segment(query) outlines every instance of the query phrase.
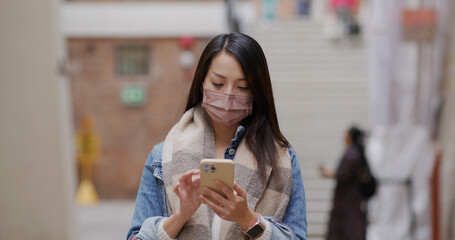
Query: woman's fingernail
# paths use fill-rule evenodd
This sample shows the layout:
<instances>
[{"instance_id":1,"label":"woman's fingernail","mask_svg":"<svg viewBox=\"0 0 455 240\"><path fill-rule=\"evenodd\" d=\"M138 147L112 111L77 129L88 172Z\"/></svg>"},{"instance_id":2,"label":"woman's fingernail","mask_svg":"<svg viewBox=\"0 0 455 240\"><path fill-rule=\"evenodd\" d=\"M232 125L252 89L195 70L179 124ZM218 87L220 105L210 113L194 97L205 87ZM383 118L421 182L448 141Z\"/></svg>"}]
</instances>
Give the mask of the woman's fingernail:
<instances>
[{"instance_id":1,"label":"woman's fingernail","mask_svg":"<svg viewBox=\"0 0 455 240\"><path fill-rule=\"evenodd\" d=\"M199 196L202 203L203 201L205 204L205 197L202 195Z\"/></svg>"}]
</instances>

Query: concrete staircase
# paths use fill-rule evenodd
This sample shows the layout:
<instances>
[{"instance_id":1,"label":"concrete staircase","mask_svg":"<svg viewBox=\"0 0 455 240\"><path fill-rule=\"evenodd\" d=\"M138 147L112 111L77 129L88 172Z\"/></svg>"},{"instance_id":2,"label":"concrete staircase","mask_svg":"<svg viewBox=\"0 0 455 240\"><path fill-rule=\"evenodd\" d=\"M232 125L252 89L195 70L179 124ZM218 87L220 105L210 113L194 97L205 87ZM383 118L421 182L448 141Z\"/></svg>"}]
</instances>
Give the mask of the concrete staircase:
<instances>
[{"instance_id":1,"label":"concrete staircase","mask_svg":"<svg viewBox=\"0 0 455 240\"><path fill-rule=\"evenodd\" d=\"M368 101L367 68L365 52L360 39L357 46L337 45L324 38L321 25L310 20L286 20L253 26L251 34L262 46L269 64L280 127L296 151L302 170L306 191L307 205L308 237L312 240L322 240L327 230L328 216L332 203L332 194L335 182L331 180L320 178L318 168L320 164L335 168L343 150L343 139L346 129L354 122L365 128L369 128Z\"/></svg>"}]
</instances>

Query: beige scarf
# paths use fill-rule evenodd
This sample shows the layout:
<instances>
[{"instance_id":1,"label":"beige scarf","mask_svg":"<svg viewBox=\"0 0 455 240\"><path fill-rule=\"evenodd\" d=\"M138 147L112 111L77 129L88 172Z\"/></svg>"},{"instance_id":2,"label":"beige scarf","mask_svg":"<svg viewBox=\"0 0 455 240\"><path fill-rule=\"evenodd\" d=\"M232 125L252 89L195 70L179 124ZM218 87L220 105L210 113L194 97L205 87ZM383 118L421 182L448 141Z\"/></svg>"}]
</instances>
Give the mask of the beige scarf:
<instances>
[{"instance_id":1,"label":"beige scarf","mask_svg":"<svg viewBox=\"0 0 455 240\"><path fill-rule=\"evenodd\" d=\"M207 158L216 158L214 134L209 115L202 107L198 106L186 111L181 119L171 130L165 140L162 156L162 165L169 215L173 214L180 206L180 201L172 189L179 183L178 179L184 172L194 169L199 169L200 160ZM247 203L250 208L264 216L271 216L278 220L282 220L289 201L292 188L292 167L288 149L279 147L279 169L273 169L267 165L266 170L267 181L264 183L259 176L256 161L253 154L248 149L243 139L238 148L234 159L235 167L235 180L247 193ZM179 234L177 239L211 239L211 228L214 212L203 203L192 217L185 225ZM243 239L244 237L237 223L222 220L220 238L228 240L235 239ZM276 177L278 172L280 177Z\"/></svg>"}]
</instances>

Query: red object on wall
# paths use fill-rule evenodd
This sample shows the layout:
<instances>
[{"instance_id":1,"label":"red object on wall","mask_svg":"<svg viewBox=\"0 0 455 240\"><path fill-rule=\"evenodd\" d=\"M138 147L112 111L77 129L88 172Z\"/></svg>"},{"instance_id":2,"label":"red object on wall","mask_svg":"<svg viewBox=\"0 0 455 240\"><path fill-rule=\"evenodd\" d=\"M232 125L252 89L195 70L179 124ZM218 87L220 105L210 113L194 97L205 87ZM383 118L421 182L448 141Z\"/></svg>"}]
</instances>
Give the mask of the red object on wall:
<instances>
[{"instance_id":1,"label":"red object on wall","mask_svg":"<svg viewBox=\"0 0 455 240\"><path fill-rule=\"evenodd\" d=\"M433 9L420 9L412 10L406 9L402 11L402 24L405 26L417 26L428 25L435 26L437 21L436 11Z\"/></svg>"},{"instance_id":2,"label":"red object on wall","mask_svg":"<svg viewBox=\"0 0 455 240\"><path fill-rule=\"evenodd\" d=\"M179 38L179 42L180 46L184 49L189 49L193 47L196 41L197 40L193 37L191 36L183 36Z\"/></svg>"},{"instance_id":3,"label":"red object on wall","mask_svg":"<svg viewBox=\"0 0 455 240\"><path fill-rule=\"evenodd\" d=\"M401 19L403 40L408 41L432 43L435 35L437 22L437 12L433 9L429 9L424 8L420 9L406 9L402 10Z\"/></svg>"}]
</instances>

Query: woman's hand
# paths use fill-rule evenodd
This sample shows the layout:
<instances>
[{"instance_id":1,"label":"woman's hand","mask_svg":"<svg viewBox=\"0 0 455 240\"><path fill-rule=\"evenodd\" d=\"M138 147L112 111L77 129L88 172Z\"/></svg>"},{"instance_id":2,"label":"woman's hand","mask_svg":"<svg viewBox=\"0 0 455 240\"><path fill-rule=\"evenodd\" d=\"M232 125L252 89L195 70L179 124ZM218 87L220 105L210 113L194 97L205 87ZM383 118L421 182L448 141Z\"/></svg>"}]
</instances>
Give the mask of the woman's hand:
<instances>
[{"instance_id":1,"label":"woman's hand","mask_svg":"<svg viewBox=\"0 0 455 240\"><path fill-rule=\"evenodd\" d=\"M331 170L325 167L321 166L320 165L319 170L321 175L325 178L333 178L335 177L335 173Z\"/></svg>"},{"instance_id":2,"label":"woman's hand","mask_svg":"<svg viewBox=\"0 0 455 240\"><path fill-rule=\"evenodd\" d=\"M212 201L203 195L200 195L201 200L205 203L221 218L227 221L237 222L242 229L246 230L250 227L256 222L258 218L257 214L248 207L246 197L246 191L239 186L238 184L234 183L234 187L235 193L230 189L222 182L220 180L216 180L215 183L222 191L226 196L226 198L222 196L216 192L206 187L202 189L206 194L216 200L219 204Z\"/></svg>"},{"instance_id":3,"label":"woman's hand","mask_svg":"<svg viewBox=\"0 0 455 240\"><path fill-rule=\"evenodd\" d=\"M180 208L178 210L182 217L187 220L194 214L201 204L199 196L200 172L199 170L191 170L184 173L179 179L179 184L177 184L173 190L180 199ZM196 177L193 180L193 176L198 176Z\"/></svg>"},{"instance_id":4,"label":"woman's hand","mask_svg":"<svg viewBox=\"0 0 455 240\"><path fill-rule=\"evenodd\" d=\"M167 235L172 238L176 238L179 233L184 225L192 216L194 214L201 204L199 197L199 187L200 181L199 170L191 170L186 172L179 178L179 182L173 190L179 198L180 202L180 208L173 214L168 218L164 220L163 224L163 228ZM193 179L194 175L198 176Z\"/></svg>"}]
</instances>

